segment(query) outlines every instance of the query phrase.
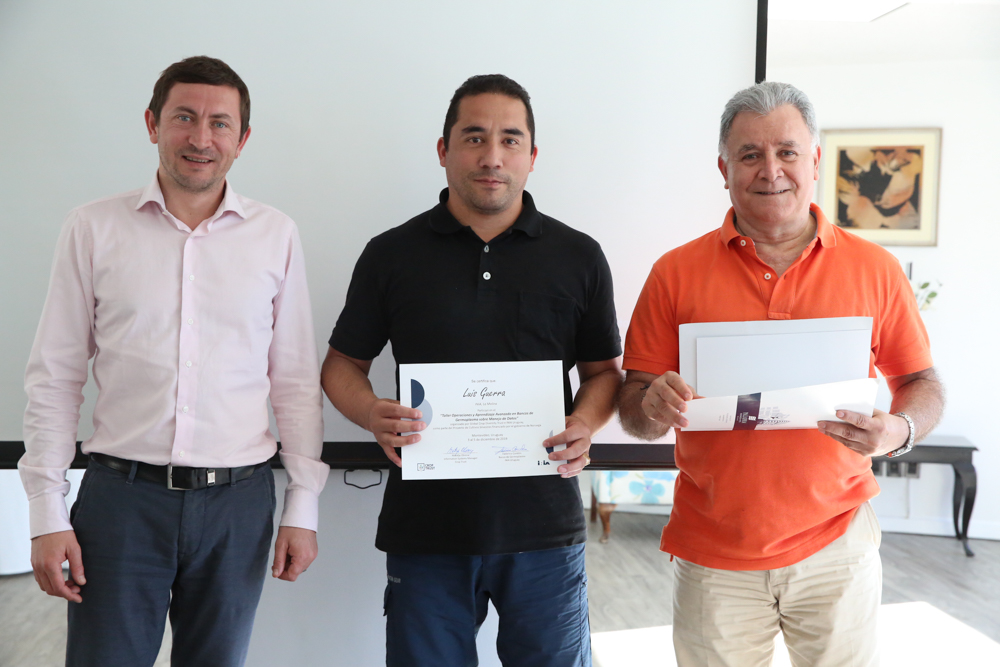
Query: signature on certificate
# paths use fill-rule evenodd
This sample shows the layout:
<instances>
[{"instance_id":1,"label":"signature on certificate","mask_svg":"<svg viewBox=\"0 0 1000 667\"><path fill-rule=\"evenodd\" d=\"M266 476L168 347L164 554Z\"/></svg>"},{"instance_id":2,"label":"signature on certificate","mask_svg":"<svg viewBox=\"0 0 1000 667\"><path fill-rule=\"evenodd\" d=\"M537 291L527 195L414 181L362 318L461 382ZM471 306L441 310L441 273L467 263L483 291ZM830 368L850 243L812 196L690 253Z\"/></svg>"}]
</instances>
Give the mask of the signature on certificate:
<instances>
[{"instance_id":1,"label":"signature on certificate","mask_svg":"<svg viewBox=\"0 0 1000 667\"><path fill-rule=\"evenodd\" d=\"M494 445L493 448L495 454L500 454L516 452L527 452L527 445L510 446L506 446Z\"/></svg>"}]
</instances>

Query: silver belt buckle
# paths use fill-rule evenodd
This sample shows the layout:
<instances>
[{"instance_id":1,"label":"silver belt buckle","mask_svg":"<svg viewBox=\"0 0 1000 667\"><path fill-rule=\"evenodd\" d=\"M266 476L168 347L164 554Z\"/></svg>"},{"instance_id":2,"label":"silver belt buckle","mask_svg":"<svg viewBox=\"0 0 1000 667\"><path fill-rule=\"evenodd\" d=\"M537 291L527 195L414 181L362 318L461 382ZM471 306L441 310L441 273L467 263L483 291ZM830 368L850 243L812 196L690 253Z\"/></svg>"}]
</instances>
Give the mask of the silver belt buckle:
<instances>
[{"instance_id":1,"label":"silver belt buckle","mask_svg":"<svg viewBox=\"0 0 1000 667\"><path fill-rule=\"evenodd\" d=\"M167 468L167 488L170 490L186 490L181 488L173 486L172 477L173 468L172 463L168 463Z\"/></svg>"}]
</instances>

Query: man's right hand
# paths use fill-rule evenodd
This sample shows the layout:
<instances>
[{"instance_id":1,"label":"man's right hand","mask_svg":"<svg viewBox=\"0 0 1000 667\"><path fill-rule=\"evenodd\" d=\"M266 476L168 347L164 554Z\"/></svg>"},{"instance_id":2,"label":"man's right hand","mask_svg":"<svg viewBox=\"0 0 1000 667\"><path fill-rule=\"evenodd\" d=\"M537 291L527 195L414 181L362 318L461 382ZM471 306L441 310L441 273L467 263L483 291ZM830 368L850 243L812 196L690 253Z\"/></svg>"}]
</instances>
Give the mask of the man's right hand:
<instances>
[{"instance_id":1,"label":"man's right hand","mask_svg":"<svg viewBox=\"0 0 1000 667\"><path fill-rule=\"evenodd\" d=\"M678 427L683 428L689 425L682 413L687 409L685 402L698 397L677 372L670 371L653 380L642 398L641 405L644 414L649 418L670 427Z\"/></svg>"},{"instance_id":2,"label":"man's right hand","mask_svg":"<svg viewBox=\"0 0 1000 667\"><path fill-rule=\"evenodd\" d=\"M375 435L377 441L391 461L401 468L402 462L395 448L420 442L421 436L415 433L407 436L398 435L405 432L422 431L427 425L420 421L407 421L422 419L421 411L400 405L399 401L379 398L374 401L369 409L367 429Z\"/></svg>"},{"instance_id":3,"label":"man's right hand","mask_svg":"<svg viewBox=\"0 0 1000 667\"><path fill-rule=\"evenodd\" d=\"M68 530L42 535L32 539L31 560L35 579L41 589L49 595L64 598L72 602L82 602L81 587L86 583L80 548L74 531ZM62 564L68 560L70 567L70 578L64 581Z\"/></svg>"}]
</instances>

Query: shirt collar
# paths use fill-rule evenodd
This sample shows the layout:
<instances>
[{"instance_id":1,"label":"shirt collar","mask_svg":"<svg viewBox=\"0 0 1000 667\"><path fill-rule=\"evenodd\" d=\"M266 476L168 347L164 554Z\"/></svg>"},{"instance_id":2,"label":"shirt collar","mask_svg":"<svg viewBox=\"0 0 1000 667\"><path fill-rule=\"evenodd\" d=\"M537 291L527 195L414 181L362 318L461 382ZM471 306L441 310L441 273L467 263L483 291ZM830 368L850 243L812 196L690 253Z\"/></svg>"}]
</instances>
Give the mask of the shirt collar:
<instances>
[{"instance_id":1,"label":"shirt collar","mask_svg":"<svg viewBox=\"0 0 1000 667\"><path fill-rule=\"evenodd\" d=\"M449 196L449 188L444 188L439 195L439 204L430 210L430 226L435 232L448 234L457 232L465 228L451 213L446 206ZM520 230L530 237L535 238L542 234L542 216L537 210L531 196L527 191L522 191L522 211L510 229Z\"/></svg>"},{"instance_id":2,"label":"shirt collar","mask_svg":"<svg viewBox=\"0 0 1000 667\"><path fill-rule=\"evenodd\" d=\"M154 202L159 208L161 212L166 212L165 200L158 179L158 174L154 173L152 180L143 191L135 208L137 211L150 202ZM225 194L223 200L211 220L216 220L226 212L233 212L243 220L247 217L237 195L226 179L225 186Z\"/></svg>"},{"instance_id":3,"label":"shirt collar","mask_svg":"<svg viewBox=\"0 0 1000 667\"><path fill-rule=\"evenodd\" d=\"M810 203L810 213L817 222L817 230L816 234L822 246L828 248L836 246L836 237L832 225L825 216L819 206L814 203ZM735 222L736 216L734 208L731 207L727 213L721 229L721 239L724 245L728 245L732 240L741 236L735 227Z\"/></svg>"}]
</instances>

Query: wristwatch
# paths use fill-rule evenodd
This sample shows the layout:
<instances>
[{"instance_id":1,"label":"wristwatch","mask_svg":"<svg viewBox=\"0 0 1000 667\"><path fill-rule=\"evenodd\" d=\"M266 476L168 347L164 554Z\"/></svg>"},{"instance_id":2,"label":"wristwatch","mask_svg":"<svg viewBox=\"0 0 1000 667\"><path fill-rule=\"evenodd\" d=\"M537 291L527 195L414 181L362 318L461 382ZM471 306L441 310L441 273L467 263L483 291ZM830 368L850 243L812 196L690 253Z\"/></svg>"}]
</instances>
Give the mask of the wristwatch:
<instances>
[{"instance_id":1,"label":"wristwatch","mask_svg":"<svg viewBox=\"0 0 1000 667\"><path fill-rule=\"evenodd\" d=\"M897 457L907 453L913 448L915 437L915 426L911 417L904 412L898 412L893 415L901 417L906 420L909 428L909 436L905 444L901 447L886 454L887 457Z\"/></svg>"}]
</instances>

